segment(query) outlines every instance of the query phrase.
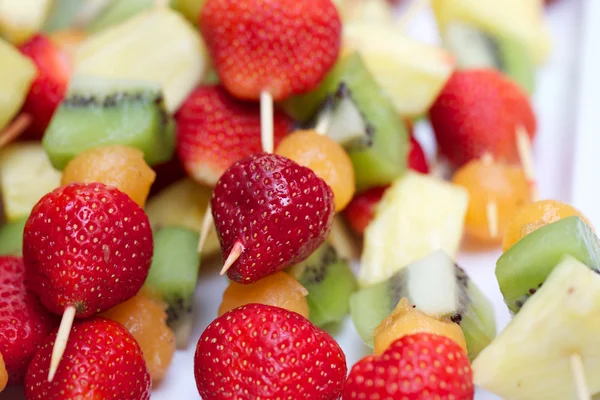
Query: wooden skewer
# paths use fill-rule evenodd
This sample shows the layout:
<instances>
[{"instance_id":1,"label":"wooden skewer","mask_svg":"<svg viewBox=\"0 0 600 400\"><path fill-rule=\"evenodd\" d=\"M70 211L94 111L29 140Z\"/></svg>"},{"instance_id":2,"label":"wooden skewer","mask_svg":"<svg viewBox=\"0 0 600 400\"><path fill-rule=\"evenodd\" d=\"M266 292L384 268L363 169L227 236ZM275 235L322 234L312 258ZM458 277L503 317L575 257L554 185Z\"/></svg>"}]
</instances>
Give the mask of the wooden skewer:
<instances>
[{"instance_id":1,"label":"wooden skewer","mask_svg":"<svg viewBox=\"0 0 600 400\"><path fill-rule=\"evenodd\" d=\"M203 248L207 238L211 231L211 229L214 225L213 224L211 205L209 204L206 209L201 228L200 236L197 251L198 253L202 253Z\"/></svg>"},{"instance_id":2,"label":"wooden skewer","mask_svg":"<svg viewBox=\"0 0 600 400\"><path fill-rule=\"evenodd\" d=\"M261 142L263 151L269 153L273 153L274 149L274 122L273 97L268 91L262 91L260 97L261 138ZM222 269L219 275L224 275L227 271L240 256L244 252L244 247L241 242L237 241L234 245L226 260ZM206 223L206 216L203 224Z\"/></svg>"},{"instance_id":3,"label":"wooden skewer","mask_svg":"<svg viewBox=\"0 0 600 400\"><path fill-rule=\"evenodd\" d=\"M28 114L21 114L12 121L10 125L5 128L0 134L0 149L13 141L20 136L31 123L33 118Z\"/></svg>"},{"instance_id":4,"label":"wooden skewer","mask_svg":"<svg viewBox=\"0 0 600 400\"><path fill-rule=\"evenodd\" d=\"M68 340L77 309L73 306L68 306L64 311L52 352L49 372L48 377L48 382L52 382L64 353Z\"/></svg>"},{"instance_id":5,"label":"wooden skewer","mask_svg":"<svg viewBox=\"0 0 600 400\"><path fill-rule=\"evenodd\" d=\"M226 260L222 269L220 272L220 275L224 275L233 264L240 256L245 248L241 242L237 241L234 245Z\"/></svg>"},{"instance_id":6,"label":"wooden skewer","mask_svg":"<svg viewBox=\"0 0 600 400\"><path fill-rule=\"evenodd\" d=\"M540 198L539 191L536 180L536 175L534 165L531 139L524 126L519 125L516 130L516 141L520 159L525 175L529 183L531 191L531 196L533 201L538 201Z\"/></svg>"},{"instance_id":7,"label":"wooden skewer","mask_svg":"<svg viewBox=\"0 0 600 400\"><path fill-rule=\"evenodd\" d=\"M266 91L262 91L260 97L260 106L261 128L261 140L263 151L269 153L273 153L274 149L274 133L273 97Z\"/></svg>"},{"instance_id":8,"label":"wooden skewer","mask_svg":"<svg viewBox=\"0 0 600 400\"><path fill-rule=\"evenodd\" d=\"M499 233L498 222L498 209L496 201L494 199L490 199L486 205L486 216L488 223L489 234L493 238L497 238ZM493 162L493 158L490 153L486 153L481 158L482 162L486 165L491 165Z\"/></svg>"},{"instance_id":9,"label":"wooden skewer","mask_svg":"<svg viewBox=\"0 0 600 400\"><path fill-rule=\"evenodd\" d=\"M591 397L588 386L586 382L583 361L579 354L575 353L570 356L571 368L576 388L578 400L591 400Z\"/></svg>"}]
</instances>

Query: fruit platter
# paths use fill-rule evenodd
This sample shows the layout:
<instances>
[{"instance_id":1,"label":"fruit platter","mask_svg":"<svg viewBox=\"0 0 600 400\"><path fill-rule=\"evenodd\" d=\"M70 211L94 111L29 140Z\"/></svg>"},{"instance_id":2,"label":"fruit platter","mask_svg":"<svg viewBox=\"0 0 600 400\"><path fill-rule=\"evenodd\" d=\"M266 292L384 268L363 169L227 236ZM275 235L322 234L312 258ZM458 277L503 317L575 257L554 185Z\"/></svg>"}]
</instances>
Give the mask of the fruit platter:
<instances>
[{"instance_id":1,"label":"fruit platter","mask_svg":"<svg viewBox=\"0 0 600 400\"><path fill-rule=\"evenodd\" d=\"M587 173L595 168L593 91L576 76L594 75L593 59L579 56L594 53L594 29L579 30L587 1L557 0L1 0L0 5L0 173L0 400L320 399L325 400L591 400L600 398L600 240L595 232L600 220Z\"/></svg>"}]
</instances>

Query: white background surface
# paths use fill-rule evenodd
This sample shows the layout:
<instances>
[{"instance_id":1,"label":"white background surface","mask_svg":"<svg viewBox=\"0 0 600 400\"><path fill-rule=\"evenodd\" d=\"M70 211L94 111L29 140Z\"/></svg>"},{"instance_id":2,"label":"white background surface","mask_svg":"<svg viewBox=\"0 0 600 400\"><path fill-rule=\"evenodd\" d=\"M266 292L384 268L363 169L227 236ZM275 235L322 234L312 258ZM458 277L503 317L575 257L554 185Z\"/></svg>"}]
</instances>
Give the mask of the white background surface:
<instances>
[{"instance_id":1,"label":"white background surface","mask_svg":"<svg viewBox=\"0 0 600 400\"><path fill-rule=\"evenodd\" d=\"M584 69L583 74L579 70L579 53L583 2L576 0L559 0L547 10L554 42L554 50L548 63L538 74L538 81L534 101L539 123L538 136L534 147L541 197L570 201L572 185L575 204L587 215L596 226L600 226L600 208L595 204L599 199L592 194L600 176L597 165L600 159L596 149L600 149L600 58L597 49L597 40L600 36L600 1L589 0L589 9L586 14L588 22L595 18L596 23L595 32L586 32L597 39L585 42L586 54L585 61L590 67ZM188 351L178 351L165 380L154 392L152 400L198 399L193 373L193 356L196 342L202 331L215 317L226 282L224 278L220 278L215 268L203 267L196 297L197 325ZM509 319L508 311L503 303L494 275L495 260L500 256L499 252L460 254L459 262L479 286L494 302L499 329L505 326ZM362 343L348 318L343 330L334 334L346 353L349 367L370 351ZM409 33L431 43L437 40L432 16L426 11L409 26ZM417 133L419 138L424 139L427 150L432 150L427 126L420 126ZM12 390L0 394L2 400L16 400L22 397ZM576 90L580 73L584 77L586 90L582 92ZM478 391L477 400L492 400L498 397ZM577 156L573 158L573 153L576 131L578 135ZM574 169L576 173L575 179L571 179ZM589 90L595 84L596 90Z\"/></svg>"}]
</instances>

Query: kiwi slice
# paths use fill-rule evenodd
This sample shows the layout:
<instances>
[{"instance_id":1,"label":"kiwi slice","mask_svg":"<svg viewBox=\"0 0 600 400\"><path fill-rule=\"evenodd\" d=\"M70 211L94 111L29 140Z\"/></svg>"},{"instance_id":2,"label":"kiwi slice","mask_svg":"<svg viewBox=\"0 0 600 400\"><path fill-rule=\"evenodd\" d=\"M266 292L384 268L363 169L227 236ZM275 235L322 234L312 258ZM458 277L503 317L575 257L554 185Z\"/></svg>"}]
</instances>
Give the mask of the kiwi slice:
<instances>
[{"instance_id":1,"label":"kiwi slice","mask_svg":"<svg viewBox=\"0 0 600 400\"><path fill-rule=\"evenodd\" d=\"M308 291L307 300L309 305L311 322L320 327L328 326L332 324L340 323L348 313L349 307L348 299L357 287L356 280L348 262L340 257L332 245L325 243L320 247L306 260L290 268L288 272L300 282Z\"/></svg>"},{"instance_id":2,"label":"kiwi slice","mask_svg":"<svg viewBox=\"0 0 600 400\"><path fill-rule=\"evenodd\" d=\"M193 297L197 282L200 263L197 247L199 239L199 234L186 228L176 227L164 227L154 233L154 254L151 267L145 284L148 288L162 296L168 305L168 318L167 322L176 334L177 347L181 349L187 348L193 328Z\"/></svg>"},{"instance_id":3,"label":"kiwi slice","mask_svg":"<svg viewBox=\"0 0 600 400\"><path fill-rule=\"evenodd\" d=\"M292 116L300 120L315 114L319 108L326 104L329 95L338 95L338 104L349 104L342 101L349 98L362 117L357 127L361 134L370 140L363 140L363 145L347 149L354 166L357 188L361 190L376 186L385 186L406 172L408 148L408 136L405 125L392 104L367 69L359 53L353 53L340 60L315 91L289 101L283 106ZM370 127L368 133L366 127Z\"/></svg>"},{"instance_id":4,"label":"kiwi slice","mask_svg":"<svg viewBox=\"0 0 600 400\"><path fill-rule=\"evenodd\" d=\"M336 92L328 97L324 105L319 112L317 118L316 126L319 126L321 122L325 122L327 129L327 135L338 142L348 151L365 149L372 146L373 127L366 119L354 101L348 88L344 82L341 82Z\"/></svg>"},{"instance_id":5,"label":"kiwi slice","mask_svg":"<svg viewBox=\"0 0 600 400\"><path fill-rule=\"evenodd\" d=\"M0 229L0 255L14 255L18 256L22 255L22 244L24 227L28 217L25 217L3 225Z\"/></svg>"},{"instance_id":6,"label":"kiwi slice","mask_svg":"<svg viewBox=\"0 0 600 400\"><path fill-rule=\"evenodd\" d=\"M460 325L463 331L467 345L469 356L472 359L496 337L495 317L492 304L462 269L455 264L443 251L438 250L402 269L386 281L364 288L352 295L350 299L350 311L356 330L367 345L373 347L373 333L376 327L394 310L401 298L406 297L416 308L429 315L449 318Z\"/></svg>"},{"instance_id":7,"label":"kiwi slice","mask_svg":"<svg viewBox=\"0 0 600 400\"><path fill-rule=\"evenodd\" d=\"M525 46L516 40L509 37L494 36L472 26L460 23L452 23L447 26L443 39L444 46L455 55L458 69L486 68L494 68L503 72L515 81L529 94L533 93L535 85L535 66Z\"/></svg>"},{"instance_id":8,"label":"kiwi slice","mask_svg":"<svg viewBox=\"0 0 600 400\"><path fill-rule=\"evenodd\" d=\"M139 148L144 152L146 161L152 166L168 160L172 157L175 141L175 124L164 108L163 96L159 85L155 83L93 77L76 76L71 83L67 95L56 112L44 136L42 143L54 167L62 170L71 159L84 150L105 145L122 145Z\"/></svg>"},{"instance_id":9,"label":"kiwi slice","mask_svg":"<svg viewBox=\"0 0 600 400\"><path fill-rule=\"evenodd\" d=\"M512 313L517 313L531 295L535 293L558 263L567 255L571 256L592 268L597 270L600 266L600 242L589 226L579 216L571 216L547 225L536 230L521 239L500 257L496 265L495 273L506 304Z\"/></svg>"}]
</instances>

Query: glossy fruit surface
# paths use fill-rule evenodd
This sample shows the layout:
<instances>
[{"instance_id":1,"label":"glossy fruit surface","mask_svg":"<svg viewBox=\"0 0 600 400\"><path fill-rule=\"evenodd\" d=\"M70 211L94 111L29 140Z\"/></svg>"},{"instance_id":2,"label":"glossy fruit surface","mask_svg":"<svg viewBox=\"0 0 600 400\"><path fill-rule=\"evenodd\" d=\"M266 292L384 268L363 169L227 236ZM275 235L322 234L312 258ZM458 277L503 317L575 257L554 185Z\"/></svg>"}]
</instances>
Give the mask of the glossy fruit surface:
<instances>
[{"instance_id":1,"label":"glossy fruit surface","mask_svg":"<svg viewBox=\"0 0 600 400\"><path fill-rule=\"evenodd\" d=\"M229 278L240 283L252 283L268 275L304 260L325 241L330 231L334 213L333 194L328 185L311 170L279 155L260 153L246 158L236 163L225 172L214 189L211 204L213 217L225 260L235 247L242 251L227 273Z\"/></svg>"},{"instance_id":2,"label":"glossy fruit surface","mask_svg":"<svg viewBox=\"0 0 600 400\"><path fill-rule=\"evenodd\" d=\"M34 207L24 229L23 252L29 285L49 310L61 315L67 306L75 306L78 317L87 317L110 308L134 296L142 286L149 271L153 250L152 230L145 212L125 194L117 189L100 183L74 183L58 188L43 197Z\"/></svg>"},{"instance_id":3,"label":"glossy fruit surface","mask_svg":"<svg viewBox=\"0 0 600 400\"><path fill-rule=\"evenodd\" d=\"M256 304L251 304L234 309L218 318L207 327L198 341L194 362L194 369L197 387L203 399L246 398L291 399L338 399L341 393L347 370L345 356L337 343L329 334L315 326L299 314L278 307Z\"/></svg>"},{"instance_id":4,"label":"glossy fruit surface","mask_svg":"<svg viewBox=\"0 0 600 400\"><path fill-rule=\"evenodd\" d=\"M119 323L101 318L93 318L76 322L72 328L66 349L52 383L47 380L52 349L56 336L56 332L49 336L43 343L28 368L25 383L25 393L28 400L100 399L113 400L149 400L151 392L151 380L139 345L130 333Z\"/></svg>"}]
</instances>

